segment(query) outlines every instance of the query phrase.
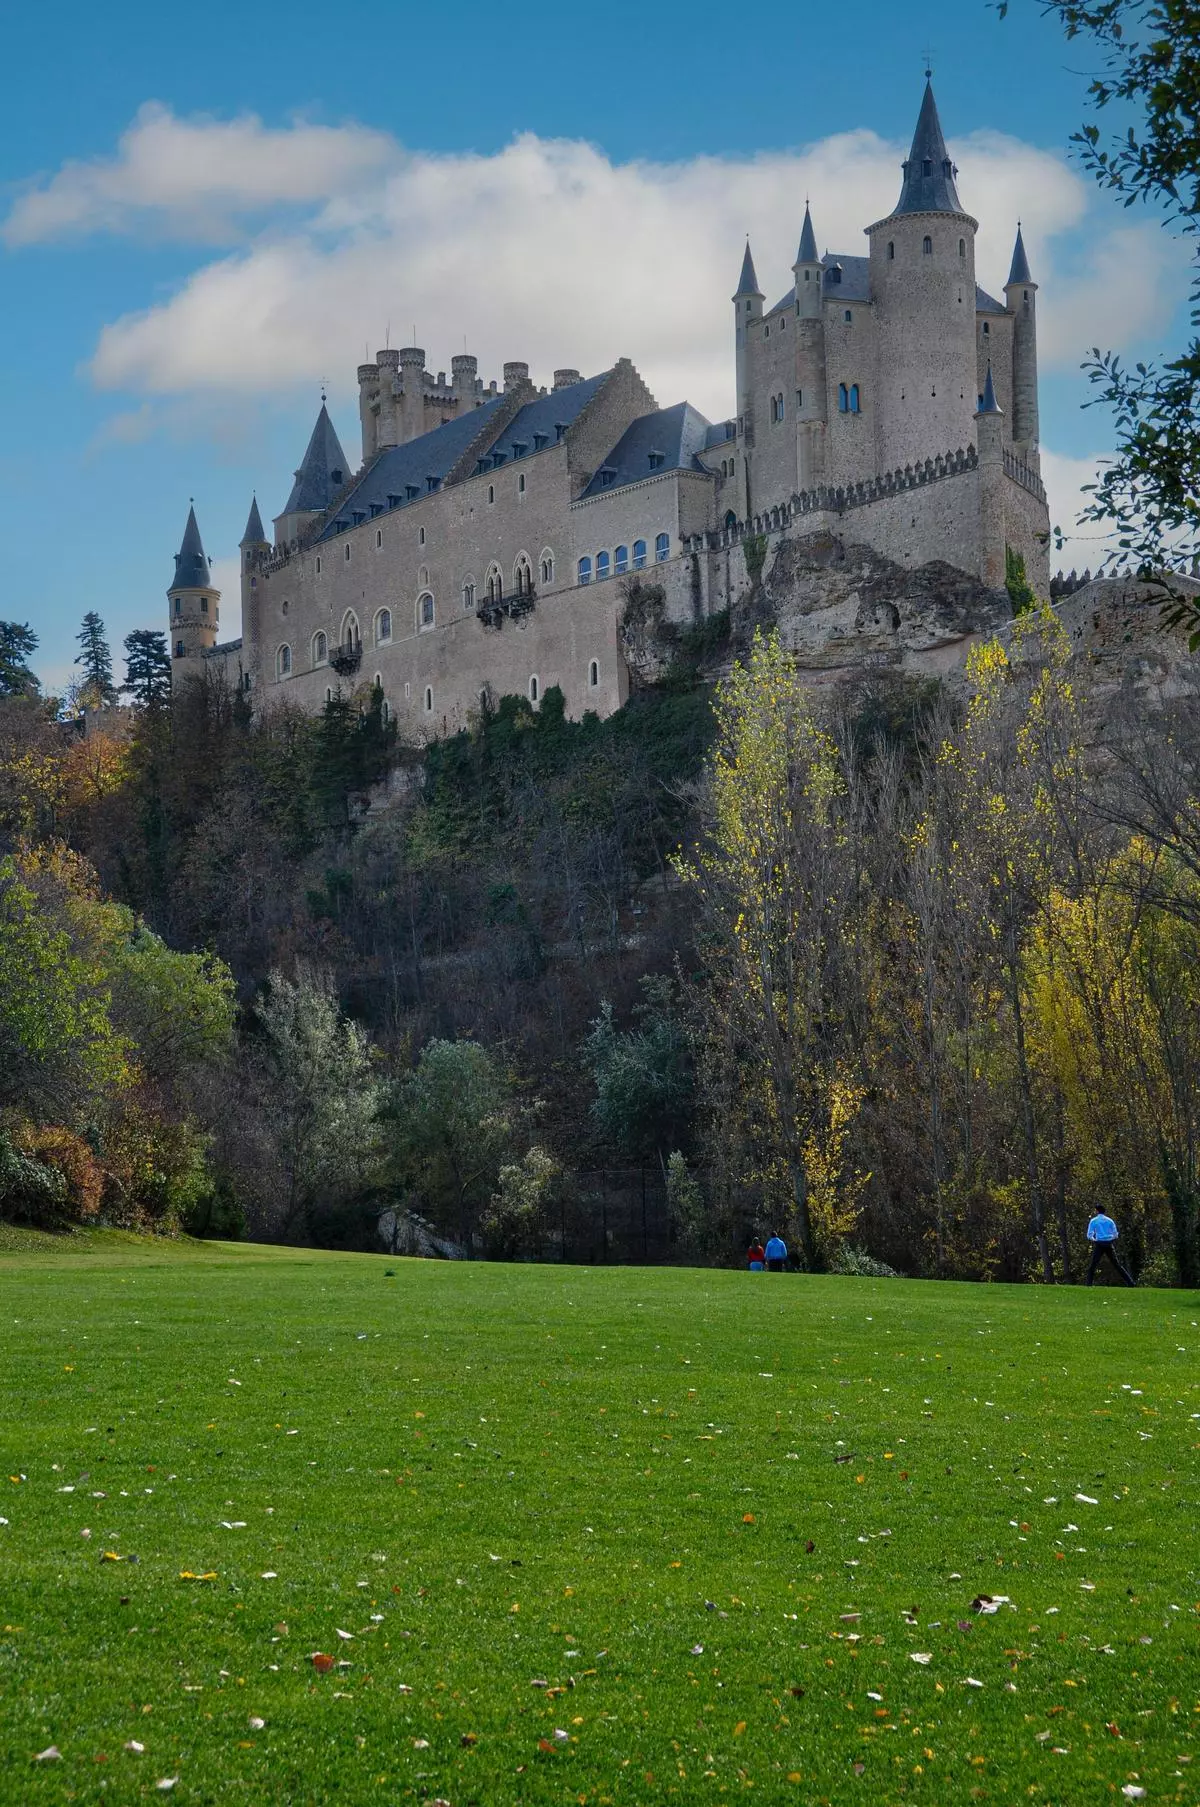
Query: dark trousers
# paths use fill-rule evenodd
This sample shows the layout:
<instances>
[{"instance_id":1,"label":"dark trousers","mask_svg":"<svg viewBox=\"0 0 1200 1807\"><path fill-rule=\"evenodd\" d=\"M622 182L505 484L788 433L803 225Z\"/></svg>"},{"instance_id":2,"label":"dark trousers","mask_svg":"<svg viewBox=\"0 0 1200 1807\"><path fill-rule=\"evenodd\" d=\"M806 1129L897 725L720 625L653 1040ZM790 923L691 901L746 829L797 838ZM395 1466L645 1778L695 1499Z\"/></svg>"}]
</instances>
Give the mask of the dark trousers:
<instances>
[{"instance_id":1,"label":"dark trousers","mask_svg":"<svg viewBox=\"0 0 1200 1807\"><path fill-rule=\"evenodd\" d=\"M1092 1244L1092 1250L1085 1284L1091 1286L1102 1259L1107 1258L1127 1286L1134 1286L1135 1282L1129 1270L1125 1267L1117 1253L1115 1243L1097 1241Z\"/></svg>"},{"instance_id":2,"label":"dark trousers","mask_svg":"<svg viewBox=\"0 0 1200 1807\"><path fill-rule=\"evenodd\" d=\"M785 1265L783 1258L772 1258L767 1261L767 1270L773 1272L783 1272Z\"/></svg>"}]
</instances>

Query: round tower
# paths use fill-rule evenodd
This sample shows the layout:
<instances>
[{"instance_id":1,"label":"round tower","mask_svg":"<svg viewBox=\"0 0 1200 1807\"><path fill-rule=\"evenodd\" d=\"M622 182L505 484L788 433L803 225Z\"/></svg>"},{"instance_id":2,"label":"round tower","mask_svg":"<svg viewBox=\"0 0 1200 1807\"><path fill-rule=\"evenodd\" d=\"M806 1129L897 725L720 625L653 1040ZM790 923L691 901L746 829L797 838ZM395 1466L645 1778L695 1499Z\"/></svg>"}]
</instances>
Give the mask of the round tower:
<instances>
[{"instance_id":1,"label":"round tower","mask_svg":"<svg viewBox=\"0 0 1200 1807\"><path fill-rule=\"evenodd\" d=\"M753 442L752 375L751 333L755 323L762 321L764 294L758 283L748 237L739 282L732 300L735 312L735 349L737 404L739 427L749 446Z\"/></svg>"},{"instance_id":2,"label":"round tower","mask_svg":"<svg viewBox=\"0 0 1200 1807\"><path fill-rule=\"evenodd\" d=\"M1019 222L1009 278L1005 286L1006 305L1014 320L1013 345L1013 401L1012 438L1017 456L1036 470L1040 467L1036 301L1037 285L1032 278Z\"/></svg>"},{"instance_id":3,"label":"round tower","mask_svg":"<svg viewBox=\"0 0 1200 1807\"><path fill-rule=\"evenodd\" d=\"M399 366L399 351L385 348L377 353L376 362L378 373L378 412L376 428L376 451L397 445L399 438L399 399L395 392Z\"/></svg>"},{"instance_id":4,"label":"round tower","mask_svg":"<svg viewBox=\"0 0 1200 1807\"><path fill-rule=\"evenodd\" d=\"M193 505L190 509L180 550L176 555L174 580L168 591L170 643L174 677L201 674L203 655L217 643L220 592L212 586L210 565L203 549Z\"/></svg>"},{"instance_id":5,"label":"round tower","mask_svg":"<svg viewBox=\"0 0 1200 1807\"><path fill-rule=\"evenodd\" d=\"M869 227L871 289L877 341L875 428L877 469L885 472L970 446L975 438L974 418L978 397L976 332L975 243L978 222L962 209L955 184L957 171L947 151L931 85L928 80L897 206L891 215Z\"/></svg>"},{"instance_id":6,"label":"round tower","mask_svg":"<svg viewBox=\"0 0 1200 1807\"><path fill-rule=\"evenodd\" d=\"M424 409L424 385L425 351L420 347L408 346L400 349L398 355L398 377L403 389L397 403L397 443L405 444L421 436L425 430Z\"/></svg>"},{"instance_id":7,"label":"round tower","mask_svg":"<svg viewBox=\"0 0 1200 1807\"><path fill-rule=\"evenodd\" d=\"M808 202L807 202L797 258L793 267L798 318L804 320L820 319L822 310L822 268Z\"/></svg>"},{"instance_id":8,"label":"round tower","mask_svg":"<svg viewBox=\"0 0 1200 1807\"><path fill-rule=\"evenodd\" d=\"M808 201L796 260L793 266L797 318L794 338L795 356L794 386L795 390L796 488L801 494L825 481L828 395L823 298L824 270L819 254Z\"/></svg>"},{"instance_id":9,"label":"round tower","mask_svg":"<svg viewBox=\"0 0 1200 1807\"><path fill-rule=\"evenodd\" d=\"M260 666L261 583L266 582L264 568L271 552L255 496L240 544L240 574L242 613L243 668L248 680L251 673L257 673Z\"/></svg>"}]
</instances>

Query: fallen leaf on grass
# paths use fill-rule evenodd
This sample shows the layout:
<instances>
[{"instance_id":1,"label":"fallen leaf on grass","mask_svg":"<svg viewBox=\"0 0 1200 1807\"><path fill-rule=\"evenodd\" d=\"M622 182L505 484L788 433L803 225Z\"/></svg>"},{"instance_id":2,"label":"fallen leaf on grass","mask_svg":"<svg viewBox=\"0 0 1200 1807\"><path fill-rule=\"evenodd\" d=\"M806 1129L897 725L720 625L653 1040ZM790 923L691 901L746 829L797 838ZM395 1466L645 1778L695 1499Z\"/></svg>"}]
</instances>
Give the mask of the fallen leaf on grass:
<instances>
[{"instance_id":1,"label":"fallen leaf on grass","mask_svg":"<svg viewBox=\"0 0 1200 1807\"><path fill-rule=\"evenodd\" d=\"M33 1760L37 1762L54 1761L61 1760L62 1755L57 1746L53 1745L36 1754Z\"/></svg>"},{"instance_id":2,"label":"fallen leaf on grass","mask_svg":"<svg viewBox=\"0 0 1200 1807\"><path fill-rule=\"evenodd\" d=\"M997 1613L1001 1605L1010 1603L1009 1596L981 1594L971 1601L971 1610L983 1615L991 1615Z\"/></svg>"},{"instance_id":3,"label":"fallen leaf on grass","mask_svg":"<svg viewBox=\"0 0 1200 1807\"><path fill-rule=\"evenodd\" d=\"M909 1652L910 1660L923 1666L930 1664L932 1660L932 1653L920 1652Z\"/></svg>"},{"instance_id":4,"label":"fallen leaf on grass","mask_svg":"<svg viewBox=\"0 0 1200 1807\"><path fill-rule=\"evenodd\" d=\"M1099 1501L1081 1492L1077 1492L1073 1497L1075 1502L1091 1505L1097 1505Z\"/></svg>"},{"instance_id":5,"label":"fallen leaf on grass","mask_svg":"<svg viewBox=\"0 0 1200 1807\"><path fill-rule=\"evenodd\" d=\"M323 1674L328 1672L334 1665L334 1659L331 1655L321 1652L316 1652L311 1655L311 1664L317 1672Z\"/></svg>"},{"instance_id":6,"label":"fallen leaf on grass","mask_svg":"<svg viewBox=\"0 0 1200 1807\"><path fill-rule=\"evenodd\" d=\"M353 1641L353 1634L338 1627L336 1633L337 1637L344 1641Z\"/></svg>"},{"instance_id":7,"label":"fallen leaf on grass","mask_svg":"<svg viewBox=\"0 0 1200 1807\"><path fill-rule=\"evenodd\" d=\"M156 1790L163 1792L172 1791L179 1781L179 1776L161 1778L155 1783Z\"/></svg>"},{"instance_id":8,"label":"fallen leaf on grass","mask_svg":"<svg viewBox=\"0 0 1200 1807\"><path fill-rule=\"evenodd\" d=\"M262 1730L265 1726L265 1721L262 1717L256 1716L251 1716L248 1721L250 1728L254 1730Z\"/></svg>"},{"instance_id":9,"label":"fallen leaf on grass","mask_svg":"<svg viewBox=\"0 0 1200 1807\"><path fill-rule=\"evenodd\" d=\"M1140 1800L1145 1798L1146 1792L1144 1787L1132 1784L1127 1784L1122 1787L1121 1792L1124 1797L1129 1800Z\"/></svg>"},{"instance_id":10,"label":"fallen leaf on grass","mask_svg":"<svg viewBox=\"0 0 1200 1807\"><path fill-rule=\"evenodd\" d=\"M217 1571L209 1571L198 1574L188 1570L180 1571L179 1579L183 1581L193 1581L205 1583L213 1583L217 1578Z\"/></svg>"}]
</instances>

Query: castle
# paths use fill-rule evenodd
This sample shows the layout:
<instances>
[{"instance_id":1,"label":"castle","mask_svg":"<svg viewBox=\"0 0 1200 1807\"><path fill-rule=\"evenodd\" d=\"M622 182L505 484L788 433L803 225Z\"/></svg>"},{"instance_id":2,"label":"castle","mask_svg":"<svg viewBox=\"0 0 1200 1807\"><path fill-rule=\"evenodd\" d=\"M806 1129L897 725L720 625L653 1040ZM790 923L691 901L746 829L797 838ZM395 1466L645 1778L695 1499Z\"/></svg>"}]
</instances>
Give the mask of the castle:
<instances>
[{"instance_id":1,"label":"castle","mask_svg":"<svg viewBox=\"0 0 1200 1807\"><path fill-rule=\"evenodd\" d=\"M737 414L713 425L687 402L661 409L628 359L593 377L558 369L551 390L534 386L526 363L505 364L502 387L480 381L475 358L463 354L434 379L419 348L387 349L357 370L363 460L352 470L324 403L270 542L254 501L241 544L242 640L218 643L219 601L192 511L168 594L174 674L221 673L261 707L285 698L318 712L340 684L380 686L387 711L412 739L456 731L489 699L516 693L537 704L551 685L561 686L569 715L617 710L629 692L620 631L630 582L657 585L666 619L693 623L723 608L748 586L747 553L783 536L833 531L912 568L940 560L996 589L1004 583L1007 552L1019 554L1038 593L1047 594L1049 521L1039 469L1036 292L1019 227L1003 302L975 283L975 220L962 208L929 80L894 211L866 228L868 255L821 254L807 204L790 289L768 310L748 242L733 303Z\"/></svg>"}]
</instances>

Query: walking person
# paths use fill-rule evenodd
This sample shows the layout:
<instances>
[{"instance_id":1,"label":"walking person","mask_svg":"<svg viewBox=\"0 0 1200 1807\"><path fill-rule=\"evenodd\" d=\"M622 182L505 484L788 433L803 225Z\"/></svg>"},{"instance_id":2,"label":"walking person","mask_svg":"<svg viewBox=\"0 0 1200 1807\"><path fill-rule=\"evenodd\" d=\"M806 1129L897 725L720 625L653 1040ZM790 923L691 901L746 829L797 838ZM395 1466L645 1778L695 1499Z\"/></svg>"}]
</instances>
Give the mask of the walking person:
<instances>
[{"instance_id":1,"label":"walking person","mask_svg":"<svg viewBox=\"0 0 1200 1807\"><path fill-rule=\"evenodd\" d=\"M766 1268L769 1272L784 1272L788 1254L786 1243L777 1233L773 1233L767 1242L765 1249Z\"/></svg>"},{"instance_id":2,"label":"walking person","mask_svg":"<svg viewBox=\"0 0 1200 1807\"><path fill-rule=\"evenodd\" d=\"M1101 1207L1090 1221L1087 1228L1087 1238L1092 1247L1086 1281L1087 1286L1091 1286L1102 1259L1107 1259L1121 1277L1125 1285L1133 1288L1135 1281L1115 1250L1119 1234L1117 1224Z\"/></svg>"},{"instance_id":3,"label":"walking person","mask_svg":"<svg viewBox=\"0 0 1200 1807\"><path fill-rule=\"evenodd\" d=\"M749 1271L763 1272L766 1264L765 1252L760 1239L755 1235L747 1252Z\"/></svg>"}]
</instances>

